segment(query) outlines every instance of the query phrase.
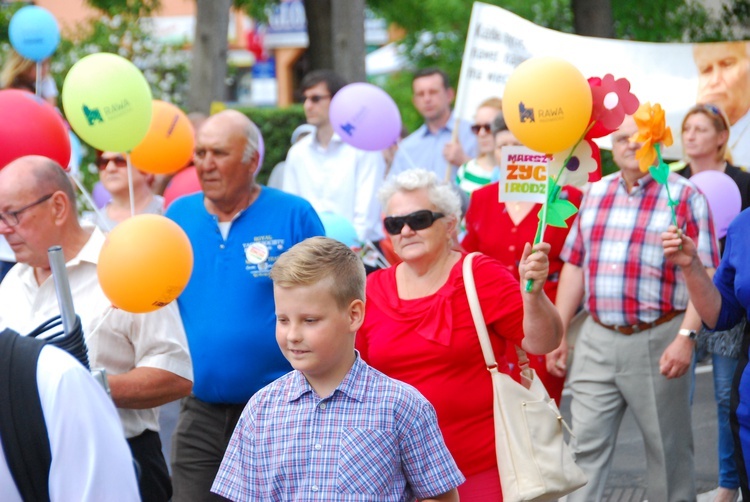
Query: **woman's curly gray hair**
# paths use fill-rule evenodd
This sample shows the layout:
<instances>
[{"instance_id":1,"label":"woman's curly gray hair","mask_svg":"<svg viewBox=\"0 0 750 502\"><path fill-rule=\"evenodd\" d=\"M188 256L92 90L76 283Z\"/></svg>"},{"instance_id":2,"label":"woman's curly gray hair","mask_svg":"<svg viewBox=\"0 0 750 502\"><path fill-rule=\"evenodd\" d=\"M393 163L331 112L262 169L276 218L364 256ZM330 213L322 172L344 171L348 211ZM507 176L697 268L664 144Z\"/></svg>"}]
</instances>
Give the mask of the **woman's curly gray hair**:
<instances>
[{"instance_id":1,"label":"woman's curly gray hair","mask_svg":"<svg viewBox=\"0 0 750 502\"><path fill-rule=\"evenodd\" d=\"M440 183L434 173L422 168L414 168L402 172L387 180L378 192L378 198L384 211L393 195L398 192L408 192L422 189L426 190L430 201L438 210L448 216L453 216L460 221L461 213L460 198L455 189L445 183Z\"/></svg>"}]
</instances>

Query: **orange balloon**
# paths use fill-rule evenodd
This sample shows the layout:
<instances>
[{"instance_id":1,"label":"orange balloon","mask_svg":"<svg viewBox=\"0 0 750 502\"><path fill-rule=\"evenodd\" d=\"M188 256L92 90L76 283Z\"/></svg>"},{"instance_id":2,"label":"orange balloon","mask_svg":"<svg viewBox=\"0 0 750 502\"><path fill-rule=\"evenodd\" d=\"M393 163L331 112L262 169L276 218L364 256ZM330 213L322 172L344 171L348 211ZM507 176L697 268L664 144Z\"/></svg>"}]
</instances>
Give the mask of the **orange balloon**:
<instances>
[{"instance_id":1,"label":"orange balloon","mask_svg":"<svg viewBox=\"0 0 750 502\"><path fill-rule=\"evenodd\" d=\"M145 137L131 152L131 159L133 166L142 171L154 174L167 174L175 172L183 168L191 161L195 144L193 127L185 113L174 105L160 100L152 100L152 116L149 129Z\"/></svg>"},{"instance_id":2,"label":"orange balloon","mask_svg":"<svg viewBox=\"0 0 750 502\"><path fill-rule=\"evenodd\" d=\"M109 233L100 253L97 269L99 281L105 294L115 307L133 313L144 313L156 310L168 304L179 296L189 281L193 266L193 252L188 237L179 225L164 216L149 214L142 214L130 218L119 224Z\"/></svg>"},{"instance_id":3,"label":"orange balloon","mask_svg":"<svg viewBox=\"0 0 750 502\"><path fill-rule=\"evenodd\" d=\"M503 96L503 115L509 129L522 144L535 151L546 153L557 153L572 147L583 135L591 117L593 100L590 87L586 79L576 67L563 59L552 57L535 57L525 61L518 66L509 77Z\"/></svg>"}]
</instances>

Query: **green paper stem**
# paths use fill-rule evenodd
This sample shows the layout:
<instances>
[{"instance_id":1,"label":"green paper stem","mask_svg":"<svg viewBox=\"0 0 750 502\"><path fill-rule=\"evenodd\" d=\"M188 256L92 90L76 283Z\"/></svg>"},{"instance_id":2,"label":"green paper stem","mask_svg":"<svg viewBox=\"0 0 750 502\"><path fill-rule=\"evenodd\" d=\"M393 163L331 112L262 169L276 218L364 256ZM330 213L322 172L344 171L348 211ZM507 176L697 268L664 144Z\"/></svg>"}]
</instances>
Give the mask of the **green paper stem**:
<instances>
[{"instance_id":1,"label":"green paper stem","mask_svg":"<svg viewBox=\"0 0 750 502\"><path fill-rule=\"evenodd\" d=\"M568 163L572 157L575 150L597 121L592 121L572 148L562 164L562 169L556 178L549 176L547 180L548 184L548 193L550 194L544 204L543 211L543 217L539 221L533 246L541 242L546 228L548 201L556 201L561 189L558 181L563 175L567 168ZM532 290L533 280L528 279L523 290L528 293ZM552 183L550 186L550 179L552 179Z\"/></svg>"},{"instance_id":2,"label":"green paper stem","mask_svg":"<svg viewBox=\"0 0 750 502\"><path fill-rule=\"evenodd\" d=\"M672 222L675 227L678 228L677 224L675 206L677 205L677 201L673 200L670 193L668 184L668 180L665 180L663 184L666 189L670 210L671 210ZM659 167L663 169L670 169L663 160L661 152L661 144L657 143L654 147L657 154L658 162Z\"/></svg>"}]
</instances>

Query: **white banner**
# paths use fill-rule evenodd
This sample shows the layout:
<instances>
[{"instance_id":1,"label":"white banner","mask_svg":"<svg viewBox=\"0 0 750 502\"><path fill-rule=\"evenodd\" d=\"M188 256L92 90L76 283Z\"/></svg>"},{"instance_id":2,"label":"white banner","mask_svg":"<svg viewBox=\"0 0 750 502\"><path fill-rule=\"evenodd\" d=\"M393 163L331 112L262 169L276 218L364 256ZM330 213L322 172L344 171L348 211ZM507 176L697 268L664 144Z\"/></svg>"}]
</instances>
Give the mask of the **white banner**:
<instances>
[{"instance_id":1,"label":"white banner","mask_svg":"<svg viewBox=\"0 0 750 502\"><path fill-rule=\"evenodd\" d=\"M675 144L664 151L666 158L682 159L681 124L687 110L697 102L701 84L702 102L711 102L727 109L734 102L739 103L740 113L729 114L732 127L730 142L735 163L750 167L750 42L711 44L651 43L586 37L559 32L538 26L499 7L474 2L463 60L455 108L461 117L471 122L479 104L489 97L502 97L506 82L516 66L527 59L538 56L552 56L562 58L574 64L586 78L611 74L616 78L627 78L631 84L631 91L642 102L660 103L666 111L668 125L672 128ZM721 75L730 60L736 74ZM727 91L716 89L720 85L710 80L726 80ZM601 146L609 148L608 138L604 138ZM699 80L699 63L704 76Z\"/></svg>"}]
</instances>

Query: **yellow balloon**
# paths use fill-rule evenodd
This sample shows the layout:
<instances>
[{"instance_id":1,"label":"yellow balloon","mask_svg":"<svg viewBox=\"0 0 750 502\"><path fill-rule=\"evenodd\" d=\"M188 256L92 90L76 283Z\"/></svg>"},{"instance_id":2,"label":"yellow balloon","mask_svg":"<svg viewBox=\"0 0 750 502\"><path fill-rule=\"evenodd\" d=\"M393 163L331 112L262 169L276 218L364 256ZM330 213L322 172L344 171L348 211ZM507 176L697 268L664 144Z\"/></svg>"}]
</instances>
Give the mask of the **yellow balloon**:
<instances>
[{"instance_id":1,"label":"yellow balloon","mask_svg":"<svg viewBox=\"0 0 750 502\"><path fill-rule=\"evenodd\" d=\"M503 96L503 114L509 129L521 143L533 150L546 153L556 153L570 148L583 136L592 112L592 94L587 80L574 65L562 59L550 57L536 57L528 60L519 65L509 77Z\"/></svg>"},{"instance_id":2,"label":"yellow balloon","mask_svg":"<svg viewBox=\"0 0 750 502\"><path fill-rule=\"evenodd\" d=\"M62 91L62 102L66 117L73 129L81 139L93 147L103 151L129 152L145 137L150 125L152 109L152 94L147 80L135 65L123 57L108 53L97 53L86 56L74 64L69 71L64 81Z\"/></svg>"},{"instance_id":3,"label":"yellow balloon","mask_svg":"<svg viewBox=\"0 0 750 502\"><path fill-rule=\"evenodd\" d=\"M185 232L173 221L163 216L147 214L132 217L121 223L110 232L100 253L97 269L100 284L105 294L115 307L133 313L144 313L156 310L168 304L179 296L189 281L193 265L193 254L191 245Z\"/></svg>"}]
</instances>

